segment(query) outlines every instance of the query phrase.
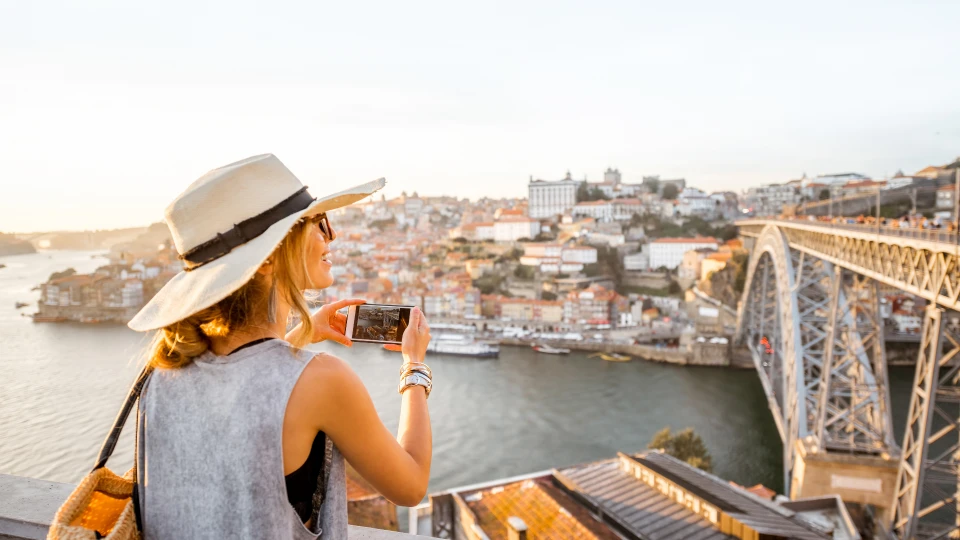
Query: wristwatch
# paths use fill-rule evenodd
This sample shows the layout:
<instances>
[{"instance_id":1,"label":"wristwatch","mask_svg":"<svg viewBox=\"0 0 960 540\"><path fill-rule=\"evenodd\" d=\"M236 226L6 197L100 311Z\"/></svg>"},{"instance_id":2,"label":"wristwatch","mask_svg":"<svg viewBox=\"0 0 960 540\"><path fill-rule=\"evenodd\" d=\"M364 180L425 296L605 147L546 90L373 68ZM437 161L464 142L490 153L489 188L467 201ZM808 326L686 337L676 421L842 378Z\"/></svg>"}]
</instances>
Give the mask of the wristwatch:
<instances>
[{"instance_id":1,"label":"wristwatch","mask_svg":"<svg viewBox=\"0 0 960 540\"><path fill-rule=\"evenodd\" d=\"M432 380L421 372L413 372L402 379L398 387L398 393L402 394L406 389L412 386L421 386L425 388L426 393L426 397L428 397L432 389Z\"/></svg>"}]
</instances>

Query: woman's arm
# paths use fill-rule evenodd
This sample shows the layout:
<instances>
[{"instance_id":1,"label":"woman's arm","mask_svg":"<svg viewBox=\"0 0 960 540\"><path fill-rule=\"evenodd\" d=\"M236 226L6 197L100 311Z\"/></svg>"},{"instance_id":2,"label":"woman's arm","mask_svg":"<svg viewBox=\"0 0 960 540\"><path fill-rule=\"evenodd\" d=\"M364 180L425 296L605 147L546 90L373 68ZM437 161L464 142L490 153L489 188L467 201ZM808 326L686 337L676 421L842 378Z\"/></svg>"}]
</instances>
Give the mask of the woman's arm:
<instances>
[{"instance_id":1,"label":"woman's arm","mask_svg":"<svg viewBox=\"0 0 960 540\"><path fill-rule=\"evenodd\" d=\"M313 432L322 431L329 435L350 464L386 498L398 505L414 506L420 502L426 493L429 478L432 450L432 437L425 390L417 386L407 389L402 396L400 423L396 440L384 426L363 383L349 365L334 356L322 354L314 358L304 371L293 392L287 418L291 423L303 426ZM416 308L411 315L411 322L403 336L402 352L405 361L422 362L429 339L429 328L422 313ZM389 374L399 383L399 372Z\"/></svg>"}]
</instances>

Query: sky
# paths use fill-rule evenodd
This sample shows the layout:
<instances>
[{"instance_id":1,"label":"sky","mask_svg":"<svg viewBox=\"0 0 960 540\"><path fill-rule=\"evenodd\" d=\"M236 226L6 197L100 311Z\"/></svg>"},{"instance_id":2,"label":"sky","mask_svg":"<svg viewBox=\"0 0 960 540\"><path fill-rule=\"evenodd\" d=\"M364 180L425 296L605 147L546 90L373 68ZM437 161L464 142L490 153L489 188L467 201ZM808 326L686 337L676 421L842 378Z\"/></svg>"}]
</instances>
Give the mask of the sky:
<instances>
[{"instance_id":1,"label":"sky","mask_svg":"<svg viewBox=\"0 0 960 540\"><path fill-rule=\"evenodd\" d=\"M567 172L598 182L607 166L619 168L626 182L639 182L643 176L680 177L705 191L733 190L810 175L854 171L878 178L951 161L960 155L960 31L960 2L886 1L609 1L363 2L41 1L0 0L0 231L78 230L142 226L162 219L163 209L183 188L210 169L256 154L273 152L318 196L386 176L388 198L404 192L477 198L526 196L528 178L559 179Z\"/></svg>"}]
</instances>

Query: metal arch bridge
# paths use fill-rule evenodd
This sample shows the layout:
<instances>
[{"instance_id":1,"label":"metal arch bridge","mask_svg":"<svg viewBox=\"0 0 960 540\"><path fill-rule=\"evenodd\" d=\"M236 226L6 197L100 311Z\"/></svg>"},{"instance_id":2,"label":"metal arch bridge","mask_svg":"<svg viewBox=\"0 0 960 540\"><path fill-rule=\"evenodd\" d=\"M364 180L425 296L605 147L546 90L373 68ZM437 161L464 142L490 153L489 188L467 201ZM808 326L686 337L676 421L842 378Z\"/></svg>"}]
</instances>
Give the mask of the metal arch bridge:
<instances>
[{"instance_id":1,"label":"metal arch bridge","mask_svg":"<svg viewBox=\"0 0 960 540\"><path fill-rule=\"evenodd\" d=\"M797 220L756 219L737 222L741 235L752 250L738 321L737 338L750 350L784 445L785 486L792 494L801 458L798 453L805 443L813 452L851 462L879 457L898 464L885 519L894 538L959 538L960 534L960 363L960 330L947 321L960 307L960 250L956 233L859 225L840 225ZM892 287L928 300L905 433L893 432L878 287Z\"/></svg>"}]
</instances>

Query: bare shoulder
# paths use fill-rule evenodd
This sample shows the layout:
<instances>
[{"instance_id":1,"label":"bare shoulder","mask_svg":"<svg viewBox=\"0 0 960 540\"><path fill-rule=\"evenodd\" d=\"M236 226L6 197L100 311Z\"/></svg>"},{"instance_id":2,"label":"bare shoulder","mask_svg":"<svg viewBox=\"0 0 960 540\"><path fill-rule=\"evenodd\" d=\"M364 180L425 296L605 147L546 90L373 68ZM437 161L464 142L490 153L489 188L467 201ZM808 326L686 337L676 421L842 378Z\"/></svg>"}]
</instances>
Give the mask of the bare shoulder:
<instances>
[{"instance_id":1,"label":"bare shoulder","mask_svg":"<svg viewBox=\"0 0 960 540\"><path fill-rule=\"evenodd\" d=\"M357 377L351 366L345 361L331 354L325 353L317 353L308 363L302 373L297 385L303 385L313 391L318 391L341 385Z\"/></svg>"},{"instance_id":2,"label":"bare shoulder","mask_svg":"<svg viewBox=\"0 0 960 540\"><path fill-rule=\"evenodd\" d=\"M305 414L312 419L311 424L318 421L321 425L326 423L328 411L341 409L343 405L366 392L362 382L358 376L347 362L333 355L326 353L319 353L308 362L294 388L290 403L300 414Z\"/></svg>"}]
</instances>

